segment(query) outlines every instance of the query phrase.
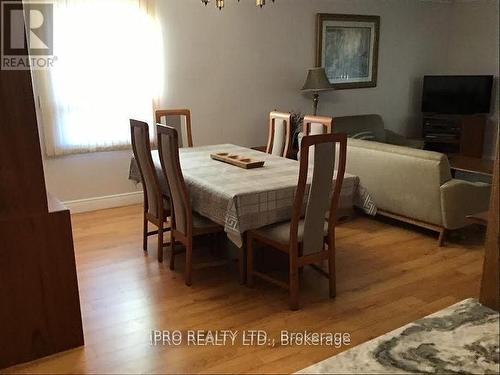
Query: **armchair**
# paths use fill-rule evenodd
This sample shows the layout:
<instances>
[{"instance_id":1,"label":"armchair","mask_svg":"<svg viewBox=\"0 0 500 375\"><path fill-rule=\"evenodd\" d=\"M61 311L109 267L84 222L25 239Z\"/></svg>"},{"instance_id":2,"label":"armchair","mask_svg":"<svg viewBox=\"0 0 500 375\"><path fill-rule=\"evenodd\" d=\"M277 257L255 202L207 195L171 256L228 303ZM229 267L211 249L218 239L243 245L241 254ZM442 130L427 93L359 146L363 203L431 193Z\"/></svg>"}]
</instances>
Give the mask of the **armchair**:
<instances>
[{"instance_id":1,"label":"armchair","mask_svg":"<svg viewBox=\"0 0 500 375\"><path fill-rule=\"evenodd\" d=\"M452 179L440 186L441 194L441 205L443 222L443 226L447 229L458 229L470 223L466 216L480 212L486 211L489 205L489 201L491 188L490 184L479 182L472 182L456 179Z\"/></svg>"}]
</instances>

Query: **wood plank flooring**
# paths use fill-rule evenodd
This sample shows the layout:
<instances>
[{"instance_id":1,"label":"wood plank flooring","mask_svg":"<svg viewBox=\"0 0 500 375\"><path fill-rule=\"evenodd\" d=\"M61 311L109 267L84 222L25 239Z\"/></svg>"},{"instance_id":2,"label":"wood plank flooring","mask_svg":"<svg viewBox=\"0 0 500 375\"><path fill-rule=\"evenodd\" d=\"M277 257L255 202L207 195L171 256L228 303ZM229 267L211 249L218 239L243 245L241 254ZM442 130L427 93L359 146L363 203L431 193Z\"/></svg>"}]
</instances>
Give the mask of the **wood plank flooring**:
<instances>
[{"instance_id":1,"label":"wood plank flooring","mask_svg":"<svg viewBox=\"0 0 500 375\"><path fill-rule=\"evenodd\" d=\"M192 287L185 287L183 280L183 254L177 257L178 269L170 272L167 261L163 264L157 264L155 238L151 238L149 254L145 256L141 248L141 206L133 206L74 215L72 219L86 346L78 349L2 371L8 373L223 373L284 373L293 372L464 299L478 296L483 254L483 234L474 226L452 237L445 247L438 249L435 234L412 227L361 217L341 225L337 231L337 299L328 300L328 281L311 269L306 269L301 282L301 310L294 312L288 311L287 292L257 279L253 289L239 285L236 263L224 263L203 268L195 267ZM170 330L207 330L228 329L241 331L255 329L264 330L277 341L275 346L174 346L152 346L150 342L151 329ZM326 346L288 346L279 344L280 331L350 332L351 344L338 349ZM195 263L215 260L207 248L195 252Z\"/></svg>"}]
</instances>

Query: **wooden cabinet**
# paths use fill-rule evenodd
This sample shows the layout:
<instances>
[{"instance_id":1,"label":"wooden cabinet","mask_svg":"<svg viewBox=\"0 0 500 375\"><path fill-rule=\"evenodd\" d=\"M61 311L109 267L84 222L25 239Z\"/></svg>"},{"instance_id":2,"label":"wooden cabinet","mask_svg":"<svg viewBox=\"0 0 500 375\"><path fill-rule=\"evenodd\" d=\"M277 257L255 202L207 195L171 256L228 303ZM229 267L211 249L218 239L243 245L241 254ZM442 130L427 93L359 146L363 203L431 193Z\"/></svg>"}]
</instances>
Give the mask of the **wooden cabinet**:
<instances>
[{"instance_id":1,"label":"wooden cabinet","mask_svg":"<svg viewBox=\"0 0 500 375\"><path fill-rule=\"evenodd\" d=\"M83 333L70 216L69 211L59 204L55 198L47 199L30 71L0 71L0 361L0 368L3 368L83 345Z\"/></svg>"},{"instance_id":2,"label":"wooden cabinet","mask_svg":"<svg viewBox=\"0 0 500 375\"><path fill-rule=\"evenodd\" d=\"M423 122L423 136L425 144L425 149L450 154L458 154L471 157L481 158L483 153L484 132L487 118L483 115L424 115Z\"/></svg>"},{"instance_id":3,"label":"wooden cabinet","mask_svg":"<svg viewBox=\"0 0 500 375\"><path fill-rule=\"evenodd\" d=\"M500 210L499 181L499 173L500 165L499 163L500 151L497 143L496 157L492 187L492 194L490 203L490 207L488 215L488 224L486 237L484 262L480 296L480 302L485 305L500 312L500 252L499 248L500 238L500 218L499 214Z\"/></svg>"}]
</instances>

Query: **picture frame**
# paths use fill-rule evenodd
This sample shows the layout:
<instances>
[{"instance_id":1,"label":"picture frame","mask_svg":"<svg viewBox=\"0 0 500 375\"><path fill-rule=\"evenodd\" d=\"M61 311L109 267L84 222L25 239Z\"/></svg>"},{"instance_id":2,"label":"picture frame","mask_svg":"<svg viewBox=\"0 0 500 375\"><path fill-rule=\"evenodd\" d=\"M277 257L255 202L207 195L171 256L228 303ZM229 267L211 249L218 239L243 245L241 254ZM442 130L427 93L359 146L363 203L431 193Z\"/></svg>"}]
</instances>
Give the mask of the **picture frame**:
<instances>
[{"instance_id":1,"label":"picture frame","mask_svg":"<svg viewBox=\"0 0 500 375\"><path fill-rule=\"evenodd\" d=\"M316 66L325 68L328 79L335 89L348 89L377 87L378 53L380 26L380 17L371 15L333 14L320 13L317 16L316 49Z\"/></svg>"}]
</instances>

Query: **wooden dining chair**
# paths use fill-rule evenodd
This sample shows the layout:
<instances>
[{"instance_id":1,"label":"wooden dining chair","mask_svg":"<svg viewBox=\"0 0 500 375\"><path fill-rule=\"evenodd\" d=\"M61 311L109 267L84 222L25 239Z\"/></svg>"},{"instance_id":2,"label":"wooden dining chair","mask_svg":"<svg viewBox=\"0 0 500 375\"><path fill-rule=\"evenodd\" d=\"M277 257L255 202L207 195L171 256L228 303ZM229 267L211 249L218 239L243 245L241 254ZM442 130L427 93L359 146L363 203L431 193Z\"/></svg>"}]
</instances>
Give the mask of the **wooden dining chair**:
<instances>
[{"instance_id":1,"label":"wooden dining chair","mask_svg":"<svg viewBox=\"0 0 500 375\"><path fill-rule=\"evenodd\" d=\"M288 157L291 137L291 114L273 111L269 116L269 128L268 141L266 151L266 153L283 157Z\"/></svg>"},{"instance_id":2,"label":"wooden dining chair","mask_svg":"<svg viewBox=\"0 0 500 375\"><path fill-rule=\"evenodd\" d=\"M303 136L313 135L320 134L328 134L332 132L332 128L333 118L331 117L320 116L306 115L303 121Z\"/></svg>"},{"instance_id":3,"label":"wooden dining chair","mask_svg":"<svg viewBox=\"0 0 500 375\"><path fill-rule=\"evenodd\" d=\"M182 130L181 123L183 118L185 119L186 131L187 143L187 147L193 147L192 131L191 126L191 115L189 109L169 109L165 110L155 110L155 119L157 124L163 124L161 119L165 118L165 122L164 125L170 126L176 128L176 130L182 134ZM177 117L181 120L178 124L176 121L171 121L168 119L173 117ZM179 143L180 147L186 147L182 141L182 135L179 139Z\"/></svg>"},{"instance_id":4,"label":"wooden dining chair","mask_svg":"<svg viewBox=\"0 0 500 375\"><path fill-rule=\"evenodd\" d=\"M306 265L311 265L329 279L329 290L330 298L334 298L336 294L335 255L335 232L336 216L341 188L344 176L346 159L347 138L345 134L326 134L320 135L307 136L302 139L300 165L298 182L292 212L291 221L271 225L258 229L249 231L247 237L247 276L248 284L252 285L254 275L276 284L289 290L290 307L293 311L299 308L299 270ZM287 254L289 258L289 282L285 283L253 270L254 246L254 240L271 246ZM309 166L309 148L315 146L313 174L308 196L305 205L305 215L302 219ZM328 259L328 272L324 271L315 264ZM334 181L335 153L339 153L338 168ZM327 216L329 221L324 221Z\"/></svg>"},{"instance_id":5,"label":"wooden dining chair","mask_svg":"<svg viewBox=\"0 0 500 375\"><path fill-rule=\"evenodd\" d=\"M329 117L319 116L308 115L304 116L303 125L302 137L310 135L327 134L332 133L332 128L333 118ZM311 162L314 161L314 147L311 147L309 151L309 159ZM300 150L297 158L300 162ZM299 143L301 138L299 137Z\"/></svg>"},{"instance_id":6,"label":"wooden dining chair","mask_svg":"<svg viewBox=\"0 0 500 375\"><path fill-rule=\"evenodd\" d=\"M141 177L144 194L143 236L143 250L147 253L147 242L148 236L158 234L158 261L163 262L163 246L164 248L163 238L164 232L170 231L166 224L170 215L170 205L168 197L164 194L151 155L151 150L148 124L144 122L130 119L132 147L134 155ZM158 228L156 231L148 231L148 221Z\"/></svg>"},{"instance_id":7,"label":"wooden dining chair","mask_svg":"<svg viewBox=\"0 0 500 375\"><path fill-rule=\"evenodd\" d=\"M157 129L159 154L163 172L167 180L170 193L172 209L173 213L171 223L171 250L170 267L173 271L175 260L175 242L180 242L185 246L186 252L186 259L185 282L189 287L192 283L192 263L193 237L210 234L216 234L224 231L223 227L200 215L192 211L188 189L185 183L180 165L179 154L178 132L175 128L158 124Z\"/></svg>"}]
</instances>

